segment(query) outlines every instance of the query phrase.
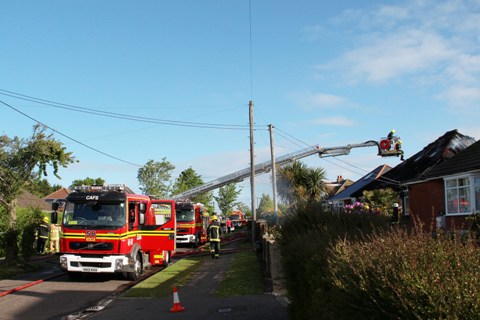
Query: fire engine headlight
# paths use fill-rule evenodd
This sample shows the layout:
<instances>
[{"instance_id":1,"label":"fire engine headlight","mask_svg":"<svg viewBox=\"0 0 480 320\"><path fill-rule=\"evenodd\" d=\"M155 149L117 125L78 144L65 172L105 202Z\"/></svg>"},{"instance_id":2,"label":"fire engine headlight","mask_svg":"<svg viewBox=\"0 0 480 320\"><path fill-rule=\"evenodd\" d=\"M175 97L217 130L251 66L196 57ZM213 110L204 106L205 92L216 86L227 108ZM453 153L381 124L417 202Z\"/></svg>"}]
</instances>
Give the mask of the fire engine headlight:
<instances>
[{"instance_id":1,"label":"fire engine headlight","mask_svg":"<svg viewBox=\"0 0 480 320\"><path fill-rule=\"evenodd\" d=\"M59 264L60 262L60 268L63 269L67 269L67 258L65 257L60 257Z\"/></svg>"},{"instance_id":2,"label":"fire engine headlight","mask_svg":"<svg viewBox=\"0 0 480 320\"><path fill-rule=\"evenodd\" d=\"M115 262L115 270L119 270L123 268L123 259L116 259Z\"/></svg>"}]
</instances>

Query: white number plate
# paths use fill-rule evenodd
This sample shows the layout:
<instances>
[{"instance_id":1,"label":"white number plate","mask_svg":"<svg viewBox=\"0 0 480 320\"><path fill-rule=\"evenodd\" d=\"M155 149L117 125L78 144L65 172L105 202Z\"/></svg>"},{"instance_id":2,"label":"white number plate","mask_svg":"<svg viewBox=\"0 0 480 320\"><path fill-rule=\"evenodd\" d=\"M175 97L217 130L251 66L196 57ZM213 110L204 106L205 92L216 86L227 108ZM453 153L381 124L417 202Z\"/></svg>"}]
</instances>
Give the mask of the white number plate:
<instances>
[{"instance_id":1,"label":"white number plate","mask_svg":"<svg viewBox=\"0 0 480 320\"><path fill-rule=\"evenodd\" d=\"M87 267L83 267L82 270L84 272L93 272L91 273L99 272L98 268Z\"/></svg>"}]
</instances>

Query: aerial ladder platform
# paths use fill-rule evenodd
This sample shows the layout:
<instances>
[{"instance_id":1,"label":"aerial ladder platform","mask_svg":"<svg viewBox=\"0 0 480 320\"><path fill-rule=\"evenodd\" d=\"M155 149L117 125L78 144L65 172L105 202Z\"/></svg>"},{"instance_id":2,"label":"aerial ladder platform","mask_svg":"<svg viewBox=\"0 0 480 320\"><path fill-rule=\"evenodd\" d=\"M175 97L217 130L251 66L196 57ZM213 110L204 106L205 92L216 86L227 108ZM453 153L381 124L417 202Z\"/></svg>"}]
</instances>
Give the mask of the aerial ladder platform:
<instances>
[{"instance_id":1,"label":"aerial ladder platform","mask_svg":"<svg viewBox=\"0 0 480 320\"><path fill-rule=\"evenodd\" d=\"M383 140L384 138L379 142L372 140L361 143L349 144L345 146L329 147L324 147L317 145L310 147L275 158L275 164L280 166L287 163L316 154L320 157L331 157L344 155L348 155L353 148L371 147L376 146L378 149L378 155L384 157L397 155L384 147ZM225 176L220 177L216 179L181 193L174 195L173 199L178 200L189 199L201 193L204 193L221 187L231 183L235 183L243 181L246 178L250 177L252 171L250 167ZM268 172L272 169L272 161L270 160L258 164L254 166L254 171L256 175Z\"/></svg>"}]
</instances>

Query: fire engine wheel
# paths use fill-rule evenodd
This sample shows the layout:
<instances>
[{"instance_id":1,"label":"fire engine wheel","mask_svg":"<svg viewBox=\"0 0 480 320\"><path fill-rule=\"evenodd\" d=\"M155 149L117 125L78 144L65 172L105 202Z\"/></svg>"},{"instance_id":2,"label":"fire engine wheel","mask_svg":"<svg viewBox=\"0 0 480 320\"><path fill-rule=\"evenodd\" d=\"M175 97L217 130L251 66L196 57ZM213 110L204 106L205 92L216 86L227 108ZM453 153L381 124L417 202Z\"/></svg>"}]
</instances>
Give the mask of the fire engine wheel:
<instances>
[{"instance_id":1,"label":"fire engine wheel","mask_svg":"<svg viewBox=\"0 0 480 320\"><path fill-rule=\"evenodd\" d=\"M200 242L200 237L199 233L196 233L195 238L195 243L193 244L194 248L199 248L201 243L200 244L201 240Z\"/></svg>"},{"instance_id":2,"label":"fire engine wheel","mask_svg":"<svg viewBox=\"0 0 480 320\"><path fill-rule=\"evenodd\" d=\"M142 264L141 260L140 255L138 252L134 257L134 271L127 274L129 280L133 281L137 280L142 273L143 272L142 268Z\"/></svg>"},{"instance_id":3,"label":"fire engine wheel","mask_svg":"<svg viewBox=\"0 0 480 320\"><path fill-rule=\"evenodd\" d=\"M164 267L168 267L168 266L170 262L170 252L168 251L164 251L163 256L164 257L163 261L163 265Z\"/></svg>"}]
</instances>

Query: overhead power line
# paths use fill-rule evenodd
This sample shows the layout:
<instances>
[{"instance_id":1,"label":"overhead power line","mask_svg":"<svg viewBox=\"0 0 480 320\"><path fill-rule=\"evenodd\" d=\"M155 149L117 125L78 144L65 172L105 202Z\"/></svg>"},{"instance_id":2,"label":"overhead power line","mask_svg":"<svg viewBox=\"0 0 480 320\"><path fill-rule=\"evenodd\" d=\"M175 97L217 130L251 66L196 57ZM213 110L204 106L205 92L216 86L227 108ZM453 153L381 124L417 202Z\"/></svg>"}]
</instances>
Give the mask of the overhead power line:
<instances>
[{"instance_id":1,"label":"overhead power line","mask_svg":"<svg viewBox=\"0 0 480 320\"><path fill-rule=\"evenodd\" d=\"M12 106L1 100L0 99L0 103L4 104L4 105L22 115L42 125L56 133L62 136L83 146L89 149L106 156L113 159L138 167L142 167L142 165L136 164L122 159L99 150L83 143L78 140L71 137L47 125L28 115Z\"/></svg>"},{"instance_id":2,"label":"overhead power line","mask_svg":"<svg viewBox=\"0 0 480 320\"><path fill-rule=\"evenodd\" d=\"M2 89L0 89L0 94L22 100L49 106L56 108L78 112L91 114L106 117L141 122L175 126L202 128L210 129L233 130L250 130L249 125L223 124L194 122L170 120L148 117L144 117L120 113L110 112L89 108L72 105L39 98L18 93ZM255 130L267 130L265 126L257 126Z\"/></svg>"}]
</instances>

